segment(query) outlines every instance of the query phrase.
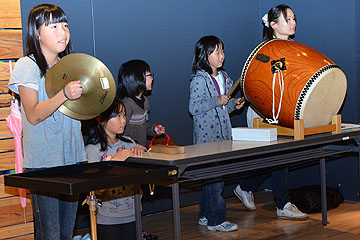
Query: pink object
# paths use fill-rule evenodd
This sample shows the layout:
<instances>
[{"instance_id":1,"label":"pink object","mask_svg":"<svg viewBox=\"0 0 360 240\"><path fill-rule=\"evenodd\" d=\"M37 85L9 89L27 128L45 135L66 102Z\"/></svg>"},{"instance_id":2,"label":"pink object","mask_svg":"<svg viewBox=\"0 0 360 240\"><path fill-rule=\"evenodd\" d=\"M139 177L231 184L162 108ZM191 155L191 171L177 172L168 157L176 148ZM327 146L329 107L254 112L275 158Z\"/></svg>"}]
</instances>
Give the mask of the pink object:
<instances>
[{"instance_id":1,"label":"pink object","mask_svg":"<svg viewBox=\"0 0 360 240\"><path fill-rule=\"evenodd\" d=\"M22 126L21 113L19 107L18 101L15 99L11 102L11 111L10 115L6 118L8 128L13 132L15 147L15 172L18 173L22 173L23 171L23 161L22 140ZM26 189L20 188L18 188L20 199L21 206L24 208L26 207ZM12 70L11 61L9 61L9 65L10 73L11 75Z\"/></svg>"}]
</instances>

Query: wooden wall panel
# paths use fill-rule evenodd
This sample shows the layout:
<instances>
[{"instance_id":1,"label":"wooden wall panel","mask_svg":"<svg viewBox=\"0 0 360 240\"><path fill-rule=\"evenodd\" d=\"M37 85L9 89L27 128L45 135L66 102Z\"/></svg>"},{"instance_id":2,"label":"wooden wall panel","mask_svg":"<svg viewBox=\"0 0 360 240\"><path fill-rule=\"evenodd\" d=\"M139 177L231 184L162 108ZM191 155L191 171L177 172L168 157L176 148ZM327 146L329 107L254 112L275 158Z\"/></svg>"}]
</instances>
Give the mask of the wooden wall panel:
<instances>
[{"instance_id":1,"label":"wooden wall panel","mask_svg":"<svg viewBox=\"0 0 360 240\"><path fill-rule=\"evenodd\" d=\"M0 94L0 107L10 106L11 104L12 96L9 94Z\"/></svg>"},{"instance_id":2,"label":"wooden wall panel","mask_svg":"<svg viewBox=\"0 0 360 240\"><path fill-rule=\"evenodd\" d=\"M7 62L0 62L0 80L4 80L8 81L10 77L9 67L9 63ZM15 61L12 61L12 65L14 68L15 62Z\"/></svg>"},{"instance_id":3,"label":"wooden wall panel","mask_svg":"<svg viewBox=\"0 0 360 240\"><path fill-rule=\"evenodd\" d=\"M4 94L4 93L8 94L9 93L8 84L9 81L8 80L4 81L1 81L0 79L0 94Z\"/></svg>"},{"instance_id":4,"label":"wooden wall panel","mask_svg":"<svg viewBox=\"0 0 360 240\"><path fill-rule=\"evenodd\" d=\"M0 28L21 28L21 20L20 1L18 0L0 0Z\"/></svg>"},{"instance_id":5,"label":"wooden wall panel","mask_svg":"<svg viewBox=\"0 0 360 240\"><path fill-rule=\"evenodd\" d=\"M22 37L22 30L0 30L0 59L15 59L19 58L23 56Z\"/></svg>"},{"instance_id":6,"label":"wooden wall panel","mask_svg":"<svg viewBox=\"0 0 360 240\"><path fill-rule=\"evenodd\" d=\"M14 169L15 163L15 153L13 150L12 152L8 152L0 153L0 171L8 170L10 169ZM2 139L1 141L3 141Z\"/></svg>"},{"instance_id":7,"label":"wooden wall panel","mask_svg":"<svg viewBox=\"0 0 360 240\"><path fill-rule=\"evenodd\" d=\"M32 207L30 197L30 195L28 195L26 208L21 208L19 197L14 197L4 198L0 199L0 228L3 227L12 226L10 225L20 224L28 222L33 221L32 211ZM0 238L2 237L0 234Z\"/></svg>"},{"instance_id":8,"label":"wooden wall panel","mask_svg":"<svg viewBox=\"0 0 360 240\"><path fill-rule=\"evenodd\" d=\"M11 240L34 240L34 234L28 234L30 235L15 237L11 238Z\"/></svg>"},{"instance_id":9,"label":"wooden wall panel","mask_svg":"<svg viewBox=\"0 0 360 240\"><path fill-rule=\"evenodd\" d=\"M8 128L7 123L6 121L0 121L0 137L2 138L6 137L10 138L8 137L13 137L13 135L12 131Z\"/></svg>"},{"instance_id":10,"label":"wooden wall panel","mask_svg":"<svg viewBox=\"0 0 360 240\"><path fill-rule=\"evenodd\" d=\"M10 111L10 107L3 107L5 108L0 108L0 120L4 120L9 116L11 109Z\"/></svg>"},{"instance_id":11,"label":"wooden wall panel","mask_svg":"<svg viewBox=\"0 0 360 240\"><path fill-rule=\"evenodd\" d=\"M31 222L24 224L20 224L2 228L0 228L0 233L1 239L5 239L9 238L14 239L14 237L19 237L19 236L23 237L23 235L29 235L33 233L33 222ZM27 237L26 239L28 239ZM31 239L30 237L29 239Z\"/></svg>"},{"instance_id":12,"label":"wooden wall panel","mask_svg":"<svg viewBox=\"0 0 360 240\"><path fill-rule=\"evenodd\" d=\"M13 151L15 149L14 144L14 140L12 139L5 139L0 141L0 151L5 152L9 151ZM0 156L2 154L1 152Z\"/></svg>"},{"instance_id":13,"label":"wooden wall panel","mask_svg":"<svg viewBox=\"0 0 360 240\"><path fill-rule=\"evenodd\" d=\"M9 197L18 196L18 193L17 188L13 187L9 187L4 185L4 175L1 175L0 178L0 199L2 198Z\"/></svg>"}]
</instances>

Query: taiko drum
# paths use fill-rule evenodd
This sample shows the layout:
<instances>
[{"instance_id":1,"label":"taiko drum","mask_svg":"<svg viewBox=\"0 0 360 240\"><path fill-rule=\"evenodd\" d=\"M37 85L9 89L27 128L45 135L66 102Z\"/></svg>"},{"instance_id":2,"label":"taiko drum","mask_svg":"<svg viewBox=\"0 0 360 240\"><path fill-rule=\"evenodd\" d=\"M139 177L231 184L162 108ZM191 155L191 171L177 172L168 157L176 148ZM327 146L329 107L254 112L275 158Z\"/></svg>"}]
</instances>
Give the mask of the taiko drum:
<instances>
[{"instance_id":1,"label":"taiko drum","mask_svg":"<svg viewBox=\"0 0 360 240\"><path fill-rule=\"evenodd\" d=\"M337 114L345 98L347 86L346 76L340 67L327 57L318 51L306 45L294 41L280 40L272 40L263 42L256 47L252 52L245 63L240 78L240 84L246 99L252 106L267 118L273 118L273 76L281 71L283 78L284 87L280 110L278 118L278 124L283 126L290 127L294 127L294 120L304 119L304 127L311 127L325 125L331 122L332 115ZM279 103L281 94L278 81L278 75L276 75L274 91L275 101L275 112L278 111Z\"/></svg>"}]
</instances>

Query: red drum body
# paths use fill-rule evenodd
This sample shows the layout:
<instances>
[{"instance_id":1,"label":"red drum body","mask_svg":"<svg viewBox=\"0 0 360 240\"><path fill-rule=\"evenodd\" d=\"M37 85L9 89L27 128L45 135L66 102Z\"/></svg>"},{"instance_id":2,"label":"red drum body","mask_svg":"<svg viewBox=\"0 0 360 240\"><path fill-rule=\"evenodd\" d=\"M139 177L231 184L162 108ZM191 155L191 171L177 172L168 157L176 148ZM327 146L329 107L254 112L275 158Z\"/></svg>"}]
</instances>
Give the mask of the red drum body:
<instances>
[{"instance_id":1,"label":"red drum body","mask_svg":"<svg viewBox=\"0 0 360 240\"><path fill-rule=\"evenodd\" d=\"M346 77L343 71L334 62L324 55L316 50L303 44L292 41L282 40L270 40L272 41L263 42L255 48L246 61L240 77L240 84L246 99L253 107L267 118L273 119L273 86L274 69L281 69L283 77L284 88L278 120L278 124L287 127L293 127L294 120L303 119L305 127L311 127L325 125L331 122L332 115L337 114L344 100L346 94L347 84ZM275 101L275 112L278 111L281 93L279 87L278 76L276 76L274 91Z\"/></svg>"}]
</instances>

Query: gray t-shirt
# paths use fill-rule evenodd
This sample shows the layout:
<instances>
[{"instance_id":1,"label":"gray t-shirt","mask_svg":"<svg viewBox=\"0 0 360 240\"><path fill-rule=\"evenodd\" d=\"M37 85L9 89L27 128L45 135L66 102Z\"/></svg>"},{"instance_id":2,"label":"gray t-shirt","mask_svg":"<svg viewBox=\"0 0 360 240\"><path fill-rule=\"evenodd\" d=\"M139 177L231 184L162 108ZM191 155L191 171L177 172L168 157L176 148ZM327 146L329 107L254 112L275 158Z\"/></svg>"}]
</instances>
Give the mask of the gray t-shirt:
<instances>
[{"instance_id":1,"label":"gray t-shirt","mask_svg":"<svg viewBox=\"0 0 360 240\"><path fill-rule=\"evenodd\" d=\"M97 223L105 225L116 224L120 224L127 223L135 221L135 205L133 193L134 192L133 185L109 189L103 194L100 193L98 196L102 201L102 206L98 208ZM100 152L100 144L90 144L85 147L88 160L89 163L106 161L106 157L113 156L119 151L125 149L129 149L133 147L136 147L136 143L128 137L123 137L129 140L129 142L119 140L116 144L109 144L108 149L104 152ZM117 196L122 196L126 195L129 197L124 197L113 199ZM103 197L107 199L109 198L113 200L103 200ZM132 196L128 196L129 192L130 191Z\"/></svg>"},{"instance_id":2,"label":"gray t-shirt","mask_svg":"<svg viewBox=\"0 0 360 240\"><path fill-rule=\"evenodd\" d=\"M81 131L81 122L77 120L68 117L57 110L47 118L41 122L35 125L30 124L27 119L24 111L21 111L23 130L23 141L24 157L23 168L39 168L61 166L74 164L81 162L86 161L83 138ZM35 62L28 57L23 57L17 61L13 70L9 83L9 89L18 94L18 85L32 86L38 86L37 90L38 92L39 103L43 102L49 99L46 93L45 86L45 77L40 77L40 70Z\"/></svg>"}]
</instances>

